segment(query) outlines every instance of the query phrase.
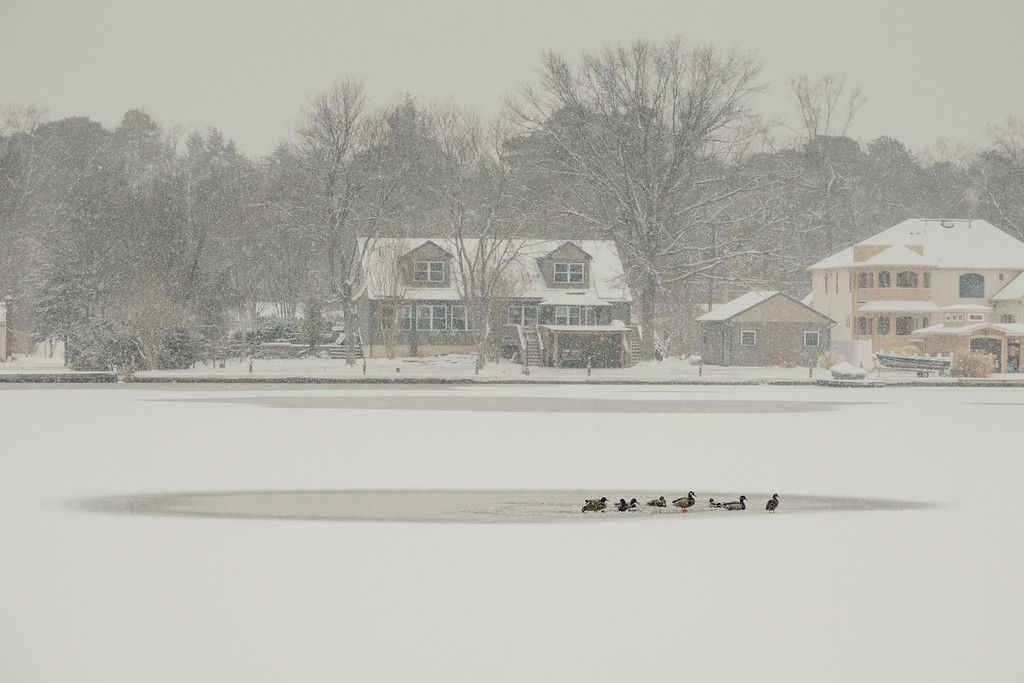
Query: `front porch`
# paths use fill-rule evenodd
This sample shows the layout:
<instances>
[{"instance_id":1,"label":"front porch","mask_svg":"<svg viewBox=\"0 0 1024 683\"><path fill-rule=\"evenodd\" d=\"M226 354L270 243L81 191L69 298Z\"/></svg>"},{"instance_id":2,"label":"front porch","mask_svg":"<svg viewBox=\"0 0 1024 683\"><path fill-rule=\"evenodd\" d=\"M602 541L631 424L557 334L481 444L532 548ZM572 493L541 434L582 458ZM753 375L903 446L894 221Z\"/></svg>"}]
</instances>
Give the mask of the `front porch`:
<instances>
[{"instance_id":1,"label":"front porch","mask_svg":"<svg viewBox=\"0 0 1024 683\"><path fill-rule=\"evenodd\" d=\"M625 367L635 364L639 337L637 329L630 327L607 325L568 325L547 324L536 326L541 344L541 360L543 364L552 367L583 367L608 368Z\"/></svg>"},{"instance_id":2,"label":"front porch","mask_svg":"<svg viewBox=\"0 0 1024 683\"><path fill-rule=\"evenodd\" d=\"M970 352L979 352L991 354L995 360L995 373L1021 373L1021 346L1024 339L1024 324L983 323L974 325L955 327L934 326L918 332L925 353L934 354L947 354Z\"/></svg>"}]
</instances>

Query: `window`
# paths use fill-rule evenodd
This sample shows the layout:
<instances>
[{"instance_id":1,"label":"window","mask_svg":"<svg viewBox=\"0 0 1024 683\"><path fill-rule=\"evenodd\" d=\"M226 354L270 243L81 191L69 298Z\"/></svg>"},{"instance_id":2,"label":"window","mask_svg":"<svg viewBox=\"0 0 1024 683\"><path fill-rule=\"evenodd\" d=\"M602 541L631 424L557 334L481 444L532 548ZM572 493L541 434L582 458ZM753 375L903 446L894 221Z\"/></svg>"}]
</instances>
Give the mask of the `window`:
<instances>
[{"instance_id":1,"label":"window","mask_svg":"<svg viewBox=\"0 0 1024 683\"><path fill-rule=\"evenodd\" d=\"M984 315L977 313L971 313L968 317L968 321L984 321Z\"/></svg>"},{"instance_id":2,"label":"window","mask_svg":"<svg viewBox=\"0 0 1024 683\"><path fill-rule=\"evenodd\" d=\"M931 273L926 271L923 275L923 288L930 288L931 284Z\"/></svg>"},{"instance_id":3,"label":"window","mask_svg":"<svg viewBox=\"0 0 1024 683\"><path fill-rule=\"evenodd\" d=\"M831 273L826 273L825 276L825 292L828 293L831 287L831 280L832 276Z\"/></svg>"},{"instance_id":4,"label":"window","mask_svg":"<svg viewBox=\"0 0 1024 683\"><path fill-rule=\"evenodd\" d=\"M446 307L442 305L423 305L417 306L416 315L416 330L442 330L446 329Z\"/></svg>"},{"instance_id":5,"label":"window","mask_svg":"<svg viewBox=\"0 0 1024 683\"><path fill-rule=\"evenodd\" d=\"M466 306L460 305L453 305L451 309L451 314L450 329L454 331L463 331L468 330L468 322Z\"/></svg>"},{"instance_id":6,"label":"window","mask_svg":"<svg viewBox=\"0 0 1024 683\"><path fill-rule=\"evenodd\" d=\"M556 306L555 311L555 325L581 325L581 306Z\"/></svg>"},{"instance_id":7,"label":"window","mask_svg":"<svg viewBox=\"0 0 1024 683\"><path fill-rule=\"evenodd\" d=\"M756 345L756 331L752 330L742 330L740 334L740 345L745 346L752 347Z\"/></svg>"},{"instance_id":8,"label":"window","mask_svg":"<svg viewBox=\"0 0 1024 683\"><path fill-rule=\"evenodd\" d=\"M1004 273L999 273L998 275L998 279L999 281L1003 281L1004 279Z\"/></svg>"},{"instance_id":9,"label":"window","mask_svg":"<svg viewBox=\"0 0 1024 683\"><path fill-rule=\"evenodd\" d=\"M945 314L945 322L962 322L964 318L962 313L953 313L951 314Z\"/></svg>"},{"instance_id":10,"label":"window","mask_svg":"<svg viewBox=\"0 0 1024 683\"><path fill-rule=\"evenodd\" d=\"M589 325L597 325L597 310L593 307L586 307L584 310L584 324Z\"/></svg>"},{"instance_id":11,"label":"window","mask_svg":"<svg viewBox=\"0 0 1024 683\"><path fill-rule=\"evenodd\" d=\"M984 276L978 273L967 273L960 276L959 281L959 296L962 298L984 298Z\"/></svg>"},{"instance_id":12,"label":"window","mask_svg":"<svg viewBox=\"0 0 1024 683\"><path fill-rule=\"evenodd\" d=\"M815 331L804 331L804 347L819 347L819 332Z\"/></svg>"},{"instance_id":13,"label":"window","mask_svg":"<svg viewBox=\"0 0 1024 683\"><path fill-rule=\"evenodd\" d=\"M444 277L445 263L442 261L416 261L414 269L414 281L419 282L440 283L444 282Z\"/></svg>"},{"instance_id":14,"label":"window","mask_svg":"<svg viewBox=\"0 0 1024 683\"><path fill-rule=\"evenodd\" d=\"M869 318L861 316L863 317L858 317L858 334L863 335L871 335L871 327Z\"/></svg>"},{"instance_id":15,"label":"window","mask_svg":"<svg viewBox=\"0 0 1024 683\"><path fill-rule=\"evenodd\" d=\"M399 307L399 329L404 330L412 330L412 307L409 305L404 305Z\"/></svg>"},{"instance_id":16,"label":"window","mask_svg":"<svg viewBox=\"0 0 1024 683\"><path fill-rule=\"evenodd\" d=\"M860 272L858 278L858 287L863 289L870 288L874 288L874 274L869 272Z\"/></svg>"},{"instance_id":17,"label":"window","mask_svg":"<svg viewBox=\"0 0 1024 683\"><path fill-rule=\"evenodd\" d=\"M554 282L558 283L579 284L584 283L584 263L554 263Z\"/></svg>"},{"instance_id":18,"label":"window","mask_svg":"<svg viewBox=\"0 0 1024 683\"><path fill-rule=\"evenodd\" d=\"M530 305L510 305L508 308L508 322L511 324L523 325L529 327L536 326L538 321L538 310L536 306Z\"/></svg>"},{"instance_id":19,"label":"window","mask_svg":"<svg viewBox=\"0 0 1024 683\"><path fill-rule=\"evenodd\" d=\"M929 327L929 323L930 323L929 317L926 316L922 318L922 328L926 328Z\"/></svg>"},{"instance_id":20,"label":"window","mask_svg":"<svg viewBox=\"0 0 1024 683\"><path fill-rule=\"evenodd\" d=\"M890 335L890 321L889 317L883 316L878 318L878 335Z\"/></svg>"},{"instance_id":21,"label":"window","mask_svg":"<svg viewBox=\"0 0 1024 683\"><path fill-rule=\"evenodd\" d=\"M919 279L917 272L907 271L902 271L897 274L897 287L904 288L917 288Z\"/></svg>"},{"instance_id":22,"label":"window","mask_svg":"<svg viewBox=\"0 0 1024 683\"><path fill-rule=\"evenodd\" d=\"M888 271L883 271L878 274L878 288L889 288L891 285L891 275Z\"/></svg>"},{"instance_id":23,"label":"window","mask_svg":"<svg viewBox=\"0 0 1024 683\"><path fill-rule=\"evenodd\" d=\"M906 336L911 334L914 329L914 318L907 316L901 316L896 318L896 334L899 336Z\"/></svg>"},{"instance_id":24,"label":"window","mask_svg":"<svg viewBox=\"0 0 1024 683\"><path fill-rule=\"evenodd\" d=\"M1012 314L1002 314L1000 320L1001 323L1007 324L1011 324L1015 323L1015 316Z\"/></svg>"}]
</instances>

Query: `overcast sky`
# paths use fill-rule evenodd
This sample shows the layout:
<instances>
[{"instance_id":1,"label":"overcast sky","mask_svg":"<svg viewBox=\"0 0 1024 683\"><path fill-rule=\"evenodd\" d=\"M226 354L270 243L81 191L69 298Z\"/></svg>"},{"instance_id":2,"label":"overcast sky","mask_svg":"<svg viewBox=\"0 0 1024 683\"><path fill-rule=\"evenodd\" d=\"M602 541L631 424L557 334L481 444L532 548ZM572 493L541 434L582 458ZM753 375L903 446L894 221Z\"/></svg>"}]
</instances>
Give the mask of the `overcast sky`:
<instances>
[{"instance_id":1,"label":"overcast sky","mask_svg":"<svg viewBox=\"0 0 1024 683\"><path fill-rule=\"evenodd\" d=\"M114 126L127 109L142 107L164 125L220 128L250 154L264 154L286 133L306 95L347 74L366 78L372 98L381 102L404 90L427 100L452 99L490 114L496 110L505 94L533 76L543 49L571 54L612 41L683 35L687 40L752 50L764 63L763 79L769 87L758 106L769 115L793 115L787 80L794 75L842 71L862 87L868 99L850 132L863 141L888 133L918 150L941 138L967 142L983 141L987 124L1024 115L1024 1L814 0L659 0L601 3L591 0L428 1L347 0L272 2L265 1L101 0L0 0L0 104L39 104L54 116L85 115Z\"/></svg>"}]
</instances>

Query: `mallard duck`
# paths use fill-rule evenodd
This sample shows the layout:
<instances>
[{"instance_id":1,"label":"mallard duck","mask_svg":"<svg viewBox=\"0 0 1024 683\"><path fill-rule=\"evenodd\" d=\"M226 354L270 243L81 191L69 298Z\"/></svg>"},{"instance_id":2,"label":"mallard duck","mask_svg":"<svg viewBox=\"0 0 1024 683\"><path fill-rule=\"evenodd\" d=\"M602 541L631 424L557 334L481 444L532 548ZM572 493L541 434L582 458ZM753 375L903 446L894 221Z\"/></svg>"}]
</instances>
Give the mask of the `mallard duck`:
<instances>
[{"instance_id":1,"label":"mallard duck","mask_svg":"<svg viewBox=\"0 0 1024 683\"><path fill-rule=\"evenodd\" d=\"M625 498L620 498L620 501L615 505L619 512L624 512L629 510L629 504L623 499Z\"/></svg>"},{"instance_id":2,"label":"mallard duck","mask_svg":"<svg viewBox=\"0 0 1024 683\"><path fill-rule=\"evenodd\" d=\"M774 512L778 507L780 502L779 496L776 492L772 497L772 498L768 500L766 506L766 510L770 512Z\"/></svg>"},{"instance_id":3,"label":"mallard duck","mask_svg":"<svg viewBox=\"0 0 1024 683\"><path fill-rule=\"evenodd\" d=\"M711 507L729 510L745 510L746 508L745 504L746 496L741 495L738 501L726 502L716 502L711 498L709 502Z\"/></svg>"},{"instance_id":4,"label":"mallard duck","mask_svg":"<svg viewBox=\"0 0 1024 683\"><path fill-rule=\"evenodd\" d=\"M683 497L673 500L673 505L678 508L683 512L686 512L695 504L696 500L693 491L690 491L686 497Z\"/></svg>"},{"instance_id":5,"label":"mallard duck","mask_svg":"<svg viewBox=\"0 0 1024 683\"><path fill-rule=\"evenodd\" d=\"M603 497L599 499L587 499L582 509L582 512L595 511L603 511L607 506L607 498Z\"/></svg>"},{"instance_id":6,"label":"mallard duck","mask_svg":"<svg viewBox=\"0 0 1024 683\"><path fill-rule=\"evenodd\" d=\"M664 496L659 496L659 498L651 500L646 503L647 506L660 507L666 507L667 503Z\"/></svg>"}]
</instances>

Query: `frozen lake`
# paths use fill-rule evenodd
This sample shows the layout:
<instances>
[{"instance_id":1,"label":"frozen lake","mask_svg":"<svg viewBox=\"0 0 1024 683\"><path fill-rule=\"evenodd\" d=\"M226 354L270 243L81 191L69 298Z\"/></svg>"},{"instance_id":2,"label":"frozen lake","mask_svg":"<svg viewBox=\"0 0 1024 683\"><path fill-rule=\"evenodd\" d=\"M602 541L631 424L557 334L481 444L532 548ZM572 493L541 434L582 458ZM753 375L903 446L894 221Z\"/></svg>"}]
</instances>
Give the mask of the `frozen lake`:
<instances>
[{"instance_id":1,"label":"frozen lake","mask_svg":"<svg viewBox=\"0 0 1024 683\"><path fill-rule=\"evenodd\" d=\"M662 678L786 680L1023 680L1024 586L1020 581L1024 518L1015 511L1024 476L1024 391L1016 389L831 389L796 387L359 387L0 387L0 680L49 682L363 680L499 681ZM752 510L579 514L582 497L680 496L692 488L700 500L748 494ZM764 497L778 490L784 503L777 514L764 513ZM464 523L478 515L515 524Z\"/></svg>"}]
</instances>

